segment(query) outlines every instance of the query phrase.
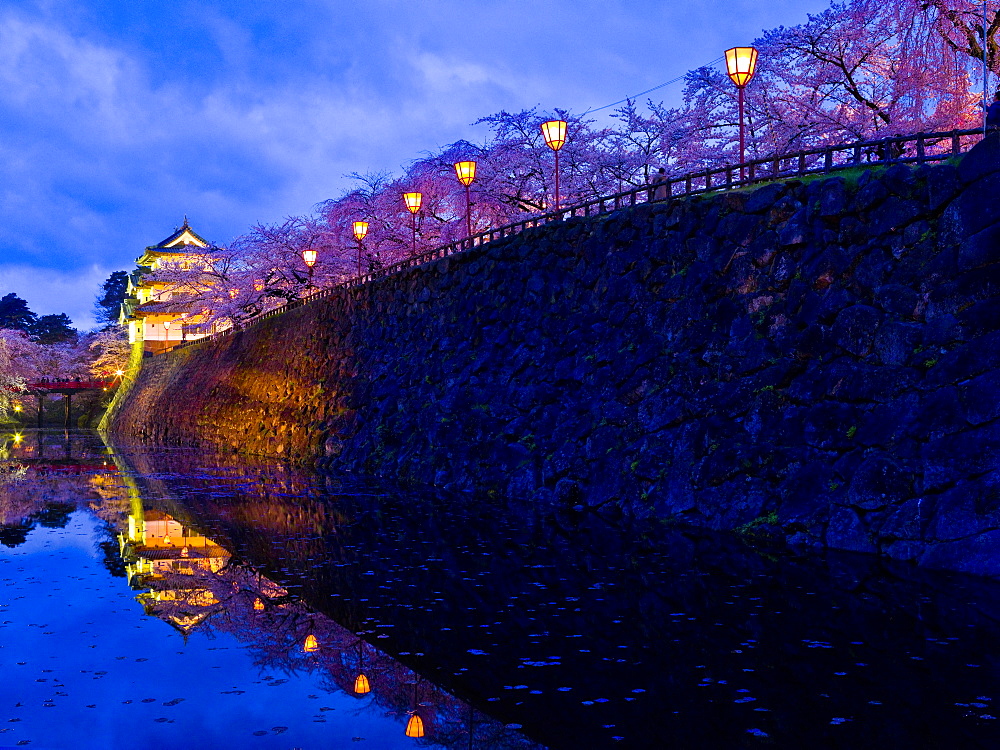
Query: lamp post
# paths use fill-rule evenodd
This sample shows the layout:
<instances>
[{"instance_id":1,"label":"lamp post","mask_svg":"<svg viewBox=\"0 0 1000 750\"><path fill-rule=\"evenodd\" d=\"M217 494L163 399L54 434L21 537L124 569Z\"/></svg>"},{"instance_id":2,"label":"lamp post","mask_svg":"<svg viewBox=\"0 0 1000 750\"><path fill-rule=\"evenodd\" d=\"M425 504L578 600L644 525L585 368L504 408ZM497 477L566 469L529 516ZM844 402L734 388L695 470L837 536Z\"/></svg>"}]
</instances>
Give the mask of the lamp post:
<instances>
[{"instance_id":1,"label":"lamp post","mask_svg":"<svg viewBox=\"0 0 1000 750\"><path fill-rule=\"evenodd\" d=\"M164 341L169 343L169 331L171 323L168 319L163 324L164 330L165 332L164 337Z\"/></svg>"},{"instance_id":2,"label":"lamp post","mask_svg":"<svg viewBox=\"0 0 1000 750\"><path fill-rule=\"evenodd\" d=\"M307 249L302 251L302 258L308 269L308 274L307 289L312 287L313 268L317 260L317 251L312 249Z\"/></svg>"},{"instance_id":3,"label":"lamp post","mask_svg":"<svg viewBox=\"0 0 1000 750\"><path fill-rule=\"evenodd\" d=\"M369 223L365 221L355 221L352 225L353 236L358 243L358 276L360 277L362 273L361 261L362 263L363 240L368 233Z\"/></svg>"},{"instance_id":4,"label":"lamp post","mask_svg":"<svg viewBox=\"0 0 1000 750\"><path fill-rule=\"evenodd\" d=\"M466 213L467 235L470 238L472 234L471 221L471 206L470 185L474 181L476 173L476 161L461 161L454 164L456 175L460 183L465 186L466 198Z\"/></svg>"},{"instance_id":5,"label":"lamp post","mask_svg":"<svg viewBox=\"0 0 1000 750\"><path fill-rule=\"evenodd\" d=\"M553 120L542 123L540 127L546 143L555 153L555 208L557 212L560 207L560 185L559 162L559 152L566 141L567 129L567 122L562 120Z\"/></svg>"},{"instance_id":6,"label":"lamp post","mask_svg":"<svg viewBox=\"0 0 1000 750\"><path fill-rule=\"evenodd\" d=\"M727 72L728 76L738 89L739 115L740 167L740 179L744 179L745 147L744 90L754 75L758 53L754 47L734 47L725 52Z\"/></svg>"},{"instance_id":7,"label":"lamp post","mask_svg":"<svg viewBox=\"0 0 1000 750\"><path fill-rule=\"evenodd\" d=\"M420 210L422 202L422 193L418 192L403 193L403 197L406 207L411 214L412 224L412 251L415 255L416 249L416 215Z\"/></svg>"}]
</instances>

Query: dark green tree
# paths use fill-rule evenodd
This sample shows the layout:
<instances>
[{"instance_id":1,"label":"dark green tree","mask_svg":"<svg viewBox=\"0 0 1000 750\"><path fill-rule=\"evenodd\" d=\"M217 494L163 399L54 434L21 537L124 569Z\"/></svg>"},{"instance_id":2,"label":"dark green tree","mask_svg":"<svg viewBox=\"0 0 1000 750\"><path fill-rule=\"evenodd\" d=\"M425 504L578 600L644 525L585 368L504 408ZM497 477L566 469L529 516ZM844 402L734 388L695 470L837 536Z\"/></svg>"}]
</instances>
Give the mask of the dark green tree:
<instances>
[{"instance_id":1,"label":"dark green tree","mask_svg":"<svg viewBox=\"0 0 1000 750\"><path fill-rule=\"evenodd\" d=\"M118 322L120 307L127 295L128 277L126 271L114 271L103 284L95 302L95 316L99 325L104 327Z\"/></svg>"},{"instance_id":2,"label":"dark green tree","mask_svg":"<svg viewBox=\"0 0 1000 750\"><path fill-rule=\"evenodd\" d=\"M27 330L31 338L38 343L47 345L75 341L78 335L78 331L72 327L72 321L65 313L40 316Z\"/></svg>"},{"instance_id":3,"label":"dark green tree","mask_svg":"<svg viewBox=\"0 0 1000 750\"><path fill-rule=\"evenodd\" d=\"M30 310L26 302L14 293L10 293L0 298L0 328L23 330L27 332L37 319L36 314Z\"/></svg>"}]
</instances>

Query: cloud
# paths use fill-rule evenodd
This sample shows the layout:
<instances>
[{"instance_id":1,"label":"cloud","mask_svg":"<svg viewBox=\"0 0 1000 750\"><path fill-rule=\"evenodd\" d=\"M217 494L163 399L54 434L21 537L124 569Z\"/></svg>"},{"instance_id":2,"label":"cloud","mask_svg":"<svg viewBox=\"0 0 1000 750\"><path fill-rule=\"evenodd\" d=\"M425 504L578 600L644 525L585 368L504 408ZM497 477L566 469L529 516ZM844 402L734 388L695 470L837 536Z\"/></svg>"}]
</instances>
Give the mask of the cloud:
<instances>
[{"instance_id":1,"label":"cloud","mask_svg":"<svg viewBox=\"0 0 1000 750\"><path fill-rule=\"evenodd\" d=\"M255 223L302 212L349 187L345 173L394 170L423 152L462 138L481 141L487 131L470 123L501 109L599 106L660 83L718 56L724 47L751 39L765 26L800 23L807 10L821 10L826 0L734 0L723 12L714 0L671 5L653 0L574 0L401 3L396 0L310 0L289 6L217 0L185 0L161 4L87 0L7 0L0 12L0 279L43 311L65 311L85 326L96 287L111 270L130 268L144 247L168 235L186 213L202 236L223 244ZM71 282L92 285L82 291L70 290Z\"/></svg>"}]
</instances>

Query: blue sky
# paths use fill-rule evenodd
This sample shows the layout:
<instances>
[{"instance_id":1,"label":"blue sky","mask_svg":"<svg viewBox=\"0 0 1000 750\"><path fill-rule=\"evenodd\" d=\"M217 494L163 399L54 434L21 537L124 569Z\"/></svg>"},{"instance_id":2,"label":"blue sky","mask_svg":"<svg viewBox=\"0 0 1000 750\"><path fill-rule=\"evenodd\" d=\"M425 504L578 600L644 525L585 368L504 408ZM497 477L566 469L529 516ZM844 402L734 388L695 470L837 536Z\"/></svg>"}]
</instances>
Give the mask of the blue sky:
<instances>
[{"instance_id":1,"label":"blue sky","mask_svg":"<svg viewBox=\"0 0 1000 750\"><path fill-rule=\"evenodd\" d=\"M763 29L797 24L828 6L828 0L687 0L425 0L421 2L304 0L286 3L242 0L6 0L0 6L0 294L16 291L40 314L67 312L79 326L89 327L96 289L112 271L131 268L143 248L169 235L187 213L194 228L211 241L225 243L255 223L308 212L317 202L339 195L347 186L346 173L400 169L409 159L461 138L482 142L486 128L470 124L483 115L535 106L586 111L655 86L720 56L725 48L752 41ZM669 100L680 92L676 84L655 94Z\"/></svg>"}]
</instances>

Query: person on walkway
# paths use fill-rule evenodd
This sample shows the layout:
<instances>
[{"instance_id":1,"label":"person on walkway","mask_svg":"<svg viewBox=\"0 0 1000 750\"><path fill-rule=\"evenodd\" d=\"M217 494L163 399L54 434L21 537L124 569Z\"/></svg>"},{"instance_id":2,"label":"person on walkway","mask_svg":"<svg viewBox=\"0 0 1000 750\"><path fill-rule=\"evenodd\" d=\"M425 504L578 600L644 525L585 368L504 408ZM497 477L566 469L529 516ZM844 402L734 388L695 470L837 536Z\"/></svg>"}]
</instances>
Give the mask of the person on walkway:
<instances>
[{"instance_id":1,"label":"person on walkway","mask_svg":"<svg viewBox=\"0 0 1000 750\"><path fill-rule=\"evenodd\" d=\"M995 94L993 102L987 107L986 114L986 128L987 132L993 132L1000 131L1000 89Z\"/></svg>"},{"instance_id":2,"label":"person on walkway","mask_svg":"<svg viewBox=\"0 0 1000 750\"><path fill-rule=\"evenodd\" d=\"M660 167L655 175L651 178L651 184L655 187L651 192L653 202L663 200L667 198L667 185L666 187L667 178L665 172L665 168Z\"/></svg>"}]
</instances>

